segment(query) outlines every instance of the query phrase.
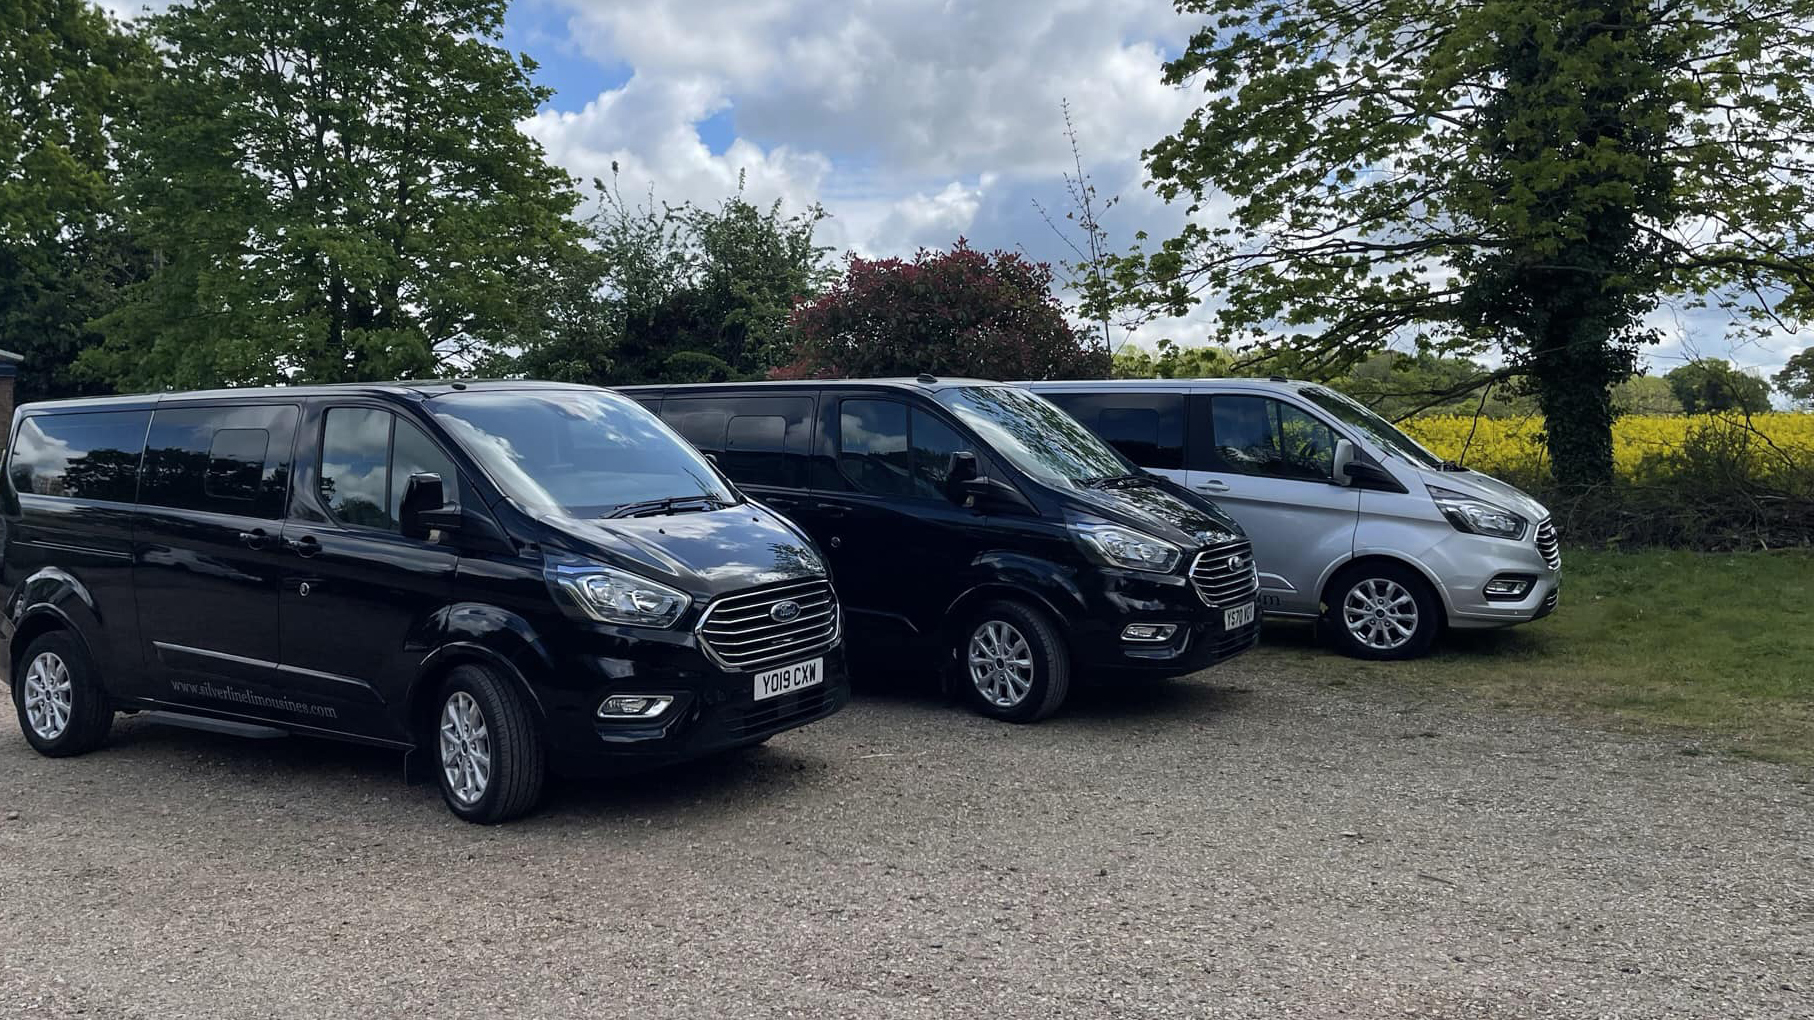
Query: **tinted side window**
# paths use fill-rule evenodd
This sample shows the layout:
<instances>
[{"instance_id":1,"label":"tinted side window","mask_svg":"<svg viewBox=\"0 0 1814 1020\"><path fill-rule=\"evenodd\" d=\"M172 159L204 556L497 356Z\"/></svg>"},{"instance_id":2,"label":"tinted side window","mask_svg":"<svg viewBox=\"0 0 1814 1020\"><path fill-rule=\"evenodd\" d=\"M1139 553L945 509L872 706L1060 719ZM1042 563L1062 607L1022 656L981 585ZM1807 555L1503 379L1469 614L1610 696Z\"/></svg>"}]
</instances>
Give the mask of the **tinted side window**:
<instances>
[{"instance_id":1,"label":"tinted side window","mask_svg":"<svg viewBox=\"0 0 1814 1020\"><path fill-rule=\"evenodd\" d=\"M1185 467L1185 399L1182 394L1160 393L1083 394L1073 393L1049 393L1043 394L1139 466L1154 469L1181 469Z\"/></svg>"},{"instance_id":2,"label":"tinted side window","mask_svg":"<svg viewBox=\"0 0 1814 1020\"><path fill-rule=\"evenodd\" d=\"M860 399L847 399L840 402L838 463L841 473L862 492L881 495L906 495L913 491L907 434L908 418L906 405L891 401Z\"/></svg>"},{"instance_id":3,"label":"tinted side window","mask_svg":"<svg viewBox=\"0 0 1814 1020\"><path fill-rule=\"evenodd\" d=\"M419 473L433 473L439 475L442 481L445 502L461 503L458 470L451 460L419 429L408 421L399 419L395 421L390 475L391 479L387 511L390 521L400 521L402 501L410 476Z\"/></svg>"},{"instance_id":4,"label":"tinted side window","mask_svg":"<svg viewBox=\"0 0 1814 1020\"><path fill-rule=\"evenodd\" d=\"M326 415L322 440L319 484L321 497L335 517L344 524L394 530L398 526L388 510L388 462L392 413L380 410L354 407L329 409Z\"/></svg>"},{"instance_id":5,"label":"tinted side window","mask_svg":"<svg viewBox=\"0 0 1814 1020\"><path fill-rule=\"evenodd\" d=\"M1215 396L1211 402L1214 451L1220 470L1261 476L1324 481L1332 476L1334 437L1329 427L1318 419L1294 407L1269 398L1238 396Z\"/></svg>"},{"instance_id":6,"label":"tinted side window","mask_svg":"<svg viewBox=\"0 0 1814 1020\"><path fill-rule=\"evenodd\" d=\"M124 502L134 502L150 411L131 411L33 415L22 420L11 451L10 472L14 486L19 493Z\"/></svg>"},{"instance_id":7,"label":"tinted side window","mask_svg":"<svg viewBox=\"0 0 1814 1020\"><path fill-rule=\"evenodd\" d=\"M915 493L933 498L948 498L946 491L950 460L953 453L969 450L971 446L957 432L939 419L916 408L911 413L912 474Z\"/></svg>"},{"instance_id":8,"label":"tinted side window","mask_svg":"<svg viewBox=\"0 0 1814 1020\"><path fill-rule=\"evenodd\" d=\"M729 418L719 464L735 482L758 485L787 485L789 481L785 455L786 439L786 419L780 415L742 415Z\"/></svg>"},{"instance_id":9,"label":"tinted side window","mask_svg":"<svg viewBox=\"0 0 1814 1020\"><path fill-rule=\"evenodd\" d=\"M155 413L148 438L140 503L155 506L275 519L282 516L287 495L292 441L299 412L294 405L171 408Z\"/></svg>"}]
</instances>

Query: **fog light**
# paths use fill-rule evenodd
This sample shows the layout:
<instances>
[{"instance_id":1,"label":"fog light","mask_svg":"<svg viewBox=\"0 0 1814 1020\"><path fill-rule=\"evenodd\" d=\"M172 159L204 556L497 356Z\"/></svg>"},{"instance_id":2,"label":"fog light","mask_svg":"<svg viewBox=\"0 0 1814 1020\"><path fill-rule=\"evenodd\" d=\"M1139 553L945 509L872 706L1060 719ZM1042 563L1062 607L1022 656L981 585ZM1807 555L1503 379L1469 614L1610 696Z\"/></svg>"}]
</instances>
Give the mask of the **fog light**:
<instances>
[{"instance_id":1,"label":"fog light","mask_svg":"<svg viewBox=\"0 0 1814 1020\"><path fill-rule=\"evenodd\" d=\"M597 711L597 717L604 719L644 719L659 716L673 701L672 696L658 695L613 695L603 701Z\"/></svg>"},{"instance_id":2,"label":"fog light","mask_svg":"<svg viewBox=\"0 0 1814 1020\"><path fill-rule=\"evenodd\" d=\"M1123 640L1142 642L1162 642L1170 639L1176 632L1178 626L1170 624L1130 624L1125 627L1122 633Z\"/></svg>"},{"instance_id":3,"label":"fog light","mask_svg":"<svg viewBox=\"0 0 1814 1020\"><path fill-rule=\"evenodd\" d=\"M1489 600L1502 601L1514 601L1522 599L1531 589L1533 579L1525 576L1503 575L1492 579L1485 585L1484 594Z\"/></svg>"}]
</instances>

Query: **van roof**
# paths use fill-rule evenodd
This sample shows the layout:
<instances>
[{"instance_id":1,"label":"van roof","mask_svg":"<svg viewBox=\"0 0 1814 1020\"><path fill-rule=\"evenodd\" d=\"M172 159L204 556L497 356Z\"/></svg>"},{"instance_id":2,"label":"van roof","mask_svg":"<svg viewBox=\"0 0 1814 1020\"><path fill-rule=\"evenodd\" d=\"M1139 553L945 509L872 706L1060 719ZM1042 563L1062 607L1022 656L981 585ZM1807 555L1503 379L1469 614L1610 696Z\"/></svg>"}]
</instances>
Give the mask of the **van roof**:
<instances>
[{"instance_id":1,"label":"van roof","mask_svg":"<svg viewBox=\"0 0 1814 1020\"><path fill-rule=\"evenodd\" d=\"M32 402L21 406L20 411L136 409L155 406L166 401L244 401L250 399L293 399L355 395L392 396L413 399L424 399L458 391L485 391L539 389L599 389L585 384L521 380L475 380L441 379L261 387L227 388L207 390L169 391L109 396L82 397Z\"/></svg>"},{"instance_id":2,"label":"van roof","mask_svg":"<svg viewBox=\"0 0 1814 1020\"><path fill-rule=\"evenodd\" d=\"M994 380L959 377L936 377L924 375L917 377L902 377L847 379L821 379L709 383L633 385L612 388L628 394L655 395L697 393L764 391L781 392L797 390L858 389L908 390L930 392L962 387L1008 385Z\"/></svg>"}]
</instances>

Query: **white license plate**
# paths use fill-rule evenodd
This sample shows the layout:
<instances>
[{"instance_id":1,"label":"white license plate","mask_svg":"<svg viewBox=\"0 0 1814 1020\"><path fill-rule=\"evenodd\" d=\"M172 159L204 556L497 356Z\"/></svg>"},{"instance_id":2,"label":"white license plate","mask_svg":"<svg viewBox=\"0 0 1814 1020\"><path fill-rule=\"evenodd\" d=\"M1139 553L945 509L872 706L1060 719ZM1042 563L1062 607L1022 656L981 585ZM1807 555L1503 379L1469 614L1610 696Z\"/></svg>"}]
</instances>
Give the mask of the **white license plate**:
<instances>
[{"instance_id":1,"label":"white license plate","mask_svg":"<svg viewBox=\"0 0 1814 1020\"><path fill-rule=\"evenodd\" d=\"M824 680L823 659L821 658L755 674L753 696L758 701L779 696L794 691L821 684Z\"/></svg>"},{"instance_id":2,"label":"white license plate","mask_svg":"<svg viewBox=\"0 0 1814 1020\"><path fill-rule=\"evenodd\" d=\"M1225 610L1224 619L1224 631L1230 631L1252 624L1256 617L1257 603L1247 603L1249 604Z\"/></svg>"}]
</instances>

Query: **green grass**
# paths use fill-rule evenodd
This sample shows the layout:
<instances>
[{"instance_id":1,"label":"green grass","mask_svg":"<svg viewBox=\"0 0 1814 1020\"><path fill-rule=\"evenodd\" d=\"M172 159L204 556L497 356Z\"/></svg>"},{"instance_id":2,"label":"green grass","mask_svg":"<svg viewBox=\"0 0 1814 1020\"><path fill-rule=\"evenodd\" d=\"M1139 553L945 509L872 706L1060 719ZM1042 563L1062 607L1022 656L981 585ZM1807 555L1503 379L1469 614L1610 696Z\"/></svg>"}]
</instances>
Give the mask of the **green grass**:
<instances>
[{"instance_id":1,"label":"green grass","mask_svg":"<svg viewBox=\"0 0 1814 1020\"><path fill-rule=\"evenodd\" d=\"M1613 728L1663 731L1683 735L1697 747L1771 760L1814 763L1814 553L1805 550L1733 554L1663 551L1628 553L1570 550L1565 555L1562 601L1555 615L1508 631L1446 633L1428 658L1403 664L1344 661L1314 644L1306 627L1272 626L1261 654L1333 683L1404 684L1460 690L1505 705L1561 713Z\"/></svg>"}]
</instances>

